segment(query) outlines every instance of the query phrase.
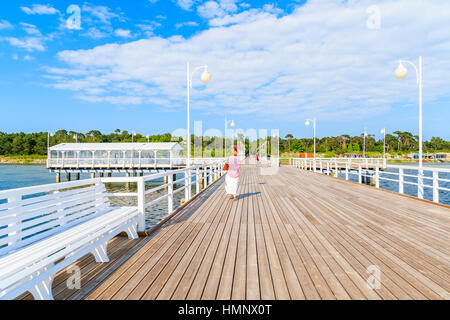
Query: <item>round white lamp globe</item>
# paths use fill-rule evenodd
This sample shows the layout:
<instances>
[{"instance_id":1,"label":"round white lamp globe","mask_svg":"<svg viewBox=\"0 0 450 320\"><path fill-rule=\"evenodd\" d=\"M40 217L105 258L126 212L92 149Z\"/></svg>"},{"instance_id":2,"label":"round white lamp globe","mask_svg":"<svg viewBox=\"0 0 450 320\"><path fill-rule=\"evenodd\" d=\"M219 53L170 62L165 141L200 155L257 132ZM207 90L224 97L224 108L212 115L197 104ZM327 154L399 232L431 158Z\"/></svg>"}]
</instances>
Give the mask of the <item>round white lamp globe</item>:
<instances>
[{"instance_id":1,"label":"round white lamp globe","mask_svg":"<svg viewBox=\"0 0 450 320\"><path fill-rule=\"evenodd\" d=\"M201 75L201 81L204 83L209 83L211 80L211 75L206 69Z\"/></svg>"},{"instance_id":2,"label":"round white lamp globe","mask_svg":"<svg viewBox=\"0 0 450 320\"><path fill-rule=\"evenodd\" d=\"M399 79L402 79L406 77L408 73L407 69L403 66L402 62L400 62L398 67L395 71L395 77Z\"/></svg>"}]
</instances>

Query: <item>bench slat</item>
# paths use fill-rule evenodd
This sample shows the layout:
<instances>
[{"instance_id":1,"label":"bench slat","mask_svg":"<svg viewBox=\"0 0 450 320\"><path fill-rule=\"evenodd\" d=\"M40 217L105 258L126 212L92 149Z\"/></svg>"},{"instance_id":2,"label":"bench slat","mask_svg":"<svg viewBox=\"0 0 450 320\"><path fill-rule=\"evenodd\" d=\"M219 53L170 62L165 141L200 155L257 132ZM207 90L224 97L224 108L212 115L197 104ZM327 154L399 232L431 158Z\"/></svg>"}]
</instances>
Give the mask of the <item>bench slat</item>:
<instances>
[{"instance_id":1,"label":"bench slat","mask_svg":"<svg viewBox=\"0 0 450 320\"><path fill-rule=\"evenodd\" d=\"M83 186L98 184L102 184L101 179L97 178L98 179L79 180L79 181L59 183L60 184L52 184L36 186L16 189L0 191L0 199L17 198L28 195L43 193L47 193L53 191L59 191L78 187Z\"/></svg>"},{"instance_id":2,"label":"bench slat","mask_svg":"<svg viewBox=\"0 0 450 320\"><path fill-rule=\"evenodd\" d=\"M87 210L91 207L98 206L105 203L104 199L99 198L95 199L95 197L92 201L88 202L82 203L69 209L63 211L61 210L53 214L47 214L43 216L35 218L31 220L28 220L28 218L22 220L22 222L13 225L9 227L0 230L0 236L22 229L22 230L34 227L46 222L49 222L56 219L61 219L66 216L69 216L79 211ZM23 222L25 220L29 221Z\"/></svg>"},{"instance_id":3,"label":"bench slat","mask_svg":"<svg viewBox=\"0 0 450 320\"><path fill-rule=\"evenodd\" d=\"M77 260L81 258L89 252L96 248L99 244L108 242L110 240L119 233L125 230L130 226L137 223L139 219L138 217L133 217L135 218L129 220L126 224L115 229L110 231L108 234L98 238L96 241L85 247L84 247L82 251L79 251L68 257L59 263L51 267L37 277L30 280L22 281L22 283L19 282L5 290L6 294L2 296L2 294L0 291L0 299L12 299L18 296L47 277L53 275L62 270Z\"/></svg>"},{"instance_id":4,"label":"bench slat","mask_svg":"<svg viewBox=\"0 0 450 320\"><path fill-rule=\"evenodd\" d=\"M44 247L38 250L33 246L20 251L26 251L26 258L24 258L22 252L18 255L14 254L10 256L0 259L0 290L3 290L30 274L38 271L44 268L56 260L58 260L81 248L82 246L87 245L101 235L105 235L107 230L112 230L124 224L130 219L137 218L138 214L137 210L123 210L119 209L111 212L98 218L91 220L84 224L77 227L73 228L68 231L43 241L40 245ZM119 213L116 211L123 211ZM37 263L33 262L40 261Z\"/></svg>"},{"instance_id":5,"label":"bench slat","mask_svg":"<svg viewBox=\"0 0 450 320\"><path fill-rule=\"evenodd\" d=\"M101 190L101 189L105 188L103 184L97 184L93 185L87 185L83 187L78 187L75 189L70 189L66 191L62 191L58 190L50 191L53 193L44 193L43 195L31 197L22 200L20 196L17 201L0 204L0 212L4 210L11 210L12 208L32 205L39 202L50 201L54 199L65 197L69 197L76 194L93 190L97 189ZM30 196L29 194L24 196Z\"/></svg>"},{"instance_id":6,"label":"bench slat","mask_svg":"<svg viewBox=\"0 0 450 320\"><path fill-rule=\"evenodd\" d=\"M44 223L34 228L29 229L4 238L0 239L0 246L13 242L17 240L25 239L19 242L14 243L9 246L10 250L14 250L18 248L26 246L31 243L38 241L48 236L56 233L63 230L62 229L63 226L65 230L69 226L76 225L81 223L91 218L96 213L102 213L99 212L108 208L107 204L101 203L99 205L83 211L77 214L61 218L62 219L49 220L49 222L44 224ZM29 238L23 239L31 235L35 235ZM2 250L0 250L0 255L2 255Z\"/></svg>"},{"instance_id":7,"label":"bench slat","mask_svg":"<svg viewBox=\"0 0 450 320\"><path fill-rule=\"evenodd\" d=\"M95 218L91 219L84 223L78 226L67 227L67 229L62 232L57 234L50 237L54 243L53 242L53 246L57 246L67 242L71 237L76 237L80 233L77 227L82 227L86 232L90 226L92 228L99 227L103 227L100 225L96 225L98 219L106 216L113 221L116 220L110 217L109 213L113 212L117 215L121 214L125 211L131 211L136 209L134 208L126 208L116 209L112 208L105 212L101 212L99 216ZM2 273L2 269L6 267L8 263L21 262L27 261L27 259L33 259L33 257L38 257L43 254L46 255L44 252L51 243L44 239L44 240L1 258L0 259L0 276Z\"/></svg>"},{"instance_id":8,"label":"bench slat","mask_svg":"<svg viewBox=\"0 0 450 320\"><path fill-rule=\"evenodd\" d=\"M49 220L60 217L61 213L67 209L69 213L74 211L72 210L90 203L98 202L105 203L109 201L106 198L102 197L102 193L96 194L86 194L83 198L79 198L65 203L55 203L52 207L48 207L41 210L36 209L31 212L24 213L13 217L9 218L5 224L2 223L3 226L9 226L7 230L12 230L13 225L19 226L24 224L31 225L41 217L45 217ZM1 229L0 233L5 230ZM37 222L33 224L39 224Z\"/></svg>"},{"instance_id":9,"label":"bench slat","mask_svg":"<svg viewBox=\"0 0 450 320\"><path fill-rule=\"evenodd\" d=\"M4 219L20 214L31 213L48 208L50 208L56 204L63 204L69 202L73 202L74 200L81 199L87 195L92 194L105 193L105 188L101 186L98 186L94 188L77 189L80 190L76 193L70 192L67 196L64 192L52 194L53 197L51 199L44 201L40 197L30 198L34 200L34 201L27 205L20 205L21 201L17 201L9 203L10 207L7 211L0 212L0 224L4 223Z\"/></svg>"}]
</instances>

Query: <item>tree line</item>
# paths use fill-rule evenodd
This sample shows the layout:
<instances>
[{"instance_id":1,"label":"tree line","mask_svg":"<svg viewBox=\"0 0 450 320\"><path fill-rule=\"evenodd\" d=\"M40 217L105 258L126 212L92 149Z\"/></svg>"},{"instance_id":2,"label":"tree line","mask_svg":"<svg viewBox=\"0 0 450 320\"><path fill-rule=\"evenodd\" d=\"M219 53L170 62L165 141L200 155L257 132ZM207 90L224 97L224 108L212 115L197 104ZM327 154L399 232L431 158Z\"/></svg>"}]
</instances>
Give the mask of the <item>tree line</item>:
<instances>
[{"instance_id":1,"label":"tree line","mask_svg":"<svg viewBox=\"0 0 450 320\"><path fill-rule=\"evenodd\" d=\"M141 134L136 133L134 138L130 132L116 129L114 133L108 134L103 134L97 130L92 130L87 133L83 133L71 131L61 130L50 136L49 141L47 132L31 133L8 133L0 132L0 155L47 155L47 150L48 142L50 146L56 145L62 143L74 143L77 141L81 143L100 143L140 142L171 142L173 139L172 135L168 133L159 135L154 135L147 137Z\"/></svg>"},{"instance_id":2,"label":"tree line","mask_svg":"<svg viewBox=\"0 0 450 320\"><path fill-rule=\"evenodd\" d=\"M316 141L316 152L325 153L343 154L348 153L362 153L364 148L364 135L358 136L352 136L344 134L339 136L318 138ZM418 137L409 132L396 131L391 134L386 134L386 152L392 154L400 154L416 152L419 148ZM292 134L287 134L284 139L280 139L280 153L293 152L297 153L306 152L313 152L314 148L314 141L312 138L308 139L295 139ZM423 141L423 148L424 152L449 152L450 148L450 142L438 137L433 137L428 141ZM373 134L367 134L365 141L365 148L366 152L370 152L383 153L384 138L377 140Z\"/></svg>"},{"instance_id":3,"label":"tree line","mask_svg":"<svg viewBox=\"0 0 450 320\"><path fill-rule=\"evenodd\" d=\"M50 146L62 143L72 143L77 142L84 143L143 142L171 142L175 141L183 143L183 139L173 136L169 133L147 136L137 133L133 136L131 132L116 129L113 133L104 134L97 130L92 130L86 133L72 131L60 130L50 137L49 142ZM0 132L0 155L8 156L13 155L47 155L48 132L30 133L8 133ZM316 152L321 153L332 153L336 154L353 153L362 153L364 136L352 136L344 134L339 136L318 138L316 142ZM393 154L401 154L414 152L418 151L418 137L409 132L396 131L392 134L386 134L386 152ZM280 138L279 145L281 153L288 153L313 152L314 143L312 138L294 138L292 134L287 134L284 139ZM450 142L438 137L433 137L428 141L424 141L424 152L450 152ZM366 152L383 153L383 139L378 139L369 134L366 138ZM202 138L202 149L210 148L216 144L220 144L221 138L215 137L198 137L191 135L192 148L196 139ZM245 138L245 145L246 153L249 153L249 147L252 143L252 151L258 147L253 145L257 142L251 142Z\"/></svg>"}]
</instances>

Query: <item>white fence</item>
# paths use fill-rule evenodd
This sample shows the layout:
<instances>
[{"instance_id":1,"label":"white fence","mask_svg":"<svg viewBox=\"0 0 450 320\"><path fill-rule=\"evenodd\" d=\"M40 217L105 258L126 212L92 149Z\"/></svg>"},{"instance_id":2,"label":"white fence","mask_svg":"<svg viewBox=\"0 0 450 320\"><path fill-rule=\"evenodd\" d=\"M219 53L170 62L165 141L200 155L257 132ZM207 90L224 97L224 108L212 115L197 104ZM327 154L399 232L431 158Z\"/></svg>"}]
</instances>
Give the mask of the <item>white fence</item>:
<instances>
[{"instance_id":1,"label":"white fence","mask_svg":"<svg viewBox=\"0 0 450 320\"><path fill-rule=\"evenodd\" d=\"M380 188L382 182L391 182L398 187L397 191L402 194L405 194L405 186L414 186L417 190L417 197L423 199L426 190L432 190L432 200L437 203L440 203L440 192L446 194L450 191L450 169L445 168L427 167L423 167L422 172L417 166L397 165L388 164L382 159L340 159L336 158L330 159L317 159L291 158L290 165L304 170L308 170L328 175L333 175L350 181L352 176L357 178L357 182L360 184L371 180L376 188Z\"/></svg>"},{"instance_id":2,"label":"white fence","mask_svg":"<svg viewBox=\"0 0 450 320\"><path fill-rule=\"evenodd\" d=\"M180 158L62 158L54 159L47 159L47 168L51 169L68 168L103 168L101 169L110 168L165 168L185 166L186 164L186 159ZM191 160L191 164L195 165L198 164L205 164L214 161L219 161L223 158L195 158Z\"/></svg>"},{"instance_id":3,"label":"white fence","mask_svg":"<svg viewBox=\"0 0 450 320\"><path fill-rule=\"evenodd\" d=\"M137 206L139 211L144 219L146 209L167 199L167 215L174 211L174 196L180 192L184 192L184 199L186 203L194 196L198 194L205 188L224 175L223 167L225 160L221 160L203 164L195 165L190 167L177 170L173 170L141 177L123 177L101 178L102 183L120 183L124 184L137 183L137 192L123 192L109 193L108 197L132 197L137 198ZM162 179L163 177L168 182L162 185L146 190L146 183ZM160 191L165 191L163 195L157 198L147 202L145 197ZM144 231L145 227L145 220L141 220L137 231ZM180 179L175 180L173 176L182 175ZM195 188L195 195L192 194L193 185ZM175 190L176 184L182 185Z\"/></svg>"}]
</instances>

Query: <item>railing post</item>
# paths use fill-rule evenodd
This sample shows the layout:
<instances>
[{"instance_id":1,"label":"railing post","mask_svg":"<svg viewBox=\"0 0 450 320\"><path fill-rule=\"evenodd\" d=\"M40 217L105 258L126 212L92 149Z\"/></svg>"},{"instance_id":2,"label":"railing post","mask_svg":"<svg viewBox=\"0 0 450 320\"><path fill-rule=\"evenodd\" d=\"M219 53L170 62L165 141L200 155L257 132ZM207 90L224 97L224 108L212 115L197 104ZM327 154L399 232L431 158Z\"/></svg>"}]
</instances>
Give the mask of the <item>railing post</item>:
<instances>
[{"instance_id":1,"label":"railing post","mask_svg":"<svg viewBox=\"0 0 450 320\"><path fill-rule=\"evenodd\" d=\"M187 167L184 173L185 179L184 178L185 182L185 202L187 203L189 200L189 184L188 173L189 169L188 171Z\"/></svg>"},{"instance_id":2,"label":"railing post","mask_svg":"<svg viewBox=\"0 0 450 320\"><path fill-rule=\"evenodd\" d=\"M361 184L362 184L362 167L360 163L358 166L358 183Z\"/></svg>"},{"instance_id":3,"label":"railing post","mask_svg":"<svg viewBox=\"0 0 450 320\"><path fill-rule=\"evenodd\" d=\"M168 214L172 213L173 211L173 176L171 173L168 177Z\"/></svg>"},{"instance_id":4,"label":"railing post","mask_svg":"<svg viewBox=\"0 0 450 320\"><path fill-rule=\"evenodd\" d=\"M348 182L349 178L349 167L348 163L344 164L346 165L345 172L345 178Z\"/></svg>"},{"instance_id":5,"label":"railing post","mask_svg":"<svg viewBox=\"0 0 450 320\"><path fill-rule=\"evenodd\" d=\"M209 168L205 165L204 164L203 171L204 187L205 189L208 185L208 172L207 168Z\"/></svg>"},{"instance_id":6,"label":"railing post","mask_svg":"<svg viewBox=\"0 0 450 320\"><path fill-rule=\"evenodd\" d=\"M439 203L439 172L436 170L437 171L433 171L433 200L435 203Z\"/></svg>"},{"instance_id":7,"label":"railing post","mask_svg":"<svg viewBox=\"0 0 450 320\"><path fill-rule=\"evenodd\" d=\"M212 182L213 175L213 171L212 166L208 166L209 170L209 175L208 184L209 186Z\"/></svg>"},{"instance_id":8,"label":"railing post","mask_svg":"<svg viewBox=\"0 0 450 320\"><path fill-rule=\"evenodd\" d=\"M328 160L327 162L327 174L329 177L330 173L330 164Z\"/></svg>"},{"instance_id":9,"label":"railing post","mask_svg":"<svg viewBox=\"0 0 450 320\"><path fill-rule=\"evenodd\" d=\"M139 222L138 225L138 231L140 232L144 232L145 230L145 183L143 178L140 178L137 184L138 202L138 209L140 216Z\"/></svg>"},{"instance_id":10,"label":"railing post","mask_svg":"<svg viewBox=\"0 0 450 320\"><path fill-rule=\"evenodd\" d=\"M418 187L418 198L423 199L424 197L424 180L423 178L424 174L423 169L419 169L418 172L418 181L417 179Z\"/></svg>"},{"instance_id":11,"label":"railing post","mask_svg":"<svg viewBox=\"0 0 450 320\"><path fill-rule=\"evenodd\" d=\"M200 171L198 166L196 169L196 193L197 195L200 191Z\"/></svg>"},{"instance_id":12,"label":"railing post","mask_svg":"<svg viewBox=\"0 0 450 320\"><path fill-rule=\"evenodd\" d=\"M376 188L380 188L380 172L378 164L376 166L375 178L376 180L375 179L376 183L374 184L376 184Z\"/></svg>"},{"instance_id":13,"label":"railing post","mask_svg":"<svg viewBox=\"0 0 450 320\"><path fill-rule=\"evenodd\" d=\"M323 162L321 161L319 161L320 165L320 173L323 174Z\"/></svg>"},{"instance_id":14,"label":"railing post","mask_svg":"<svg viewBox=\"0 0 450 320\"><path fill-rule=\"evenodd\" d=\"M399 171L399 193L402 194L404 193L404 175L403 177L404 172L403 168L400 168Z\"/></svg>"},{"instance_id":15,"label":"railing post","mask_svg":"<svg viewBox=\"0 0 450 320\"><path fill-rule=\"evenodd\" d=\"M19 224L19 219L18 215L20 215L16 213L15 215L14 213L15 220L13 223L8 225L9 228ZM22 200L22 198L21 196L18 196L14 197L8 198L8 203L15 202ZM8 234L8 237L11 237L19 233L22 230L16 230ZM8 243L8 246L20 241L21 239L22 238L18 238L12 242ZM12 209L14 209L13 207Z\"/></svg>"},{"instance_id":16,"label":"railing post","mask_svg":"<svg viewBox=\"0 0 450 320\"><path fill-rule=\"evenodd\" d=\"M337 160L335 160L335 167L336 171L335 176L337 178L339 178L339 172Z\"/></svg>"}]
</instances>

